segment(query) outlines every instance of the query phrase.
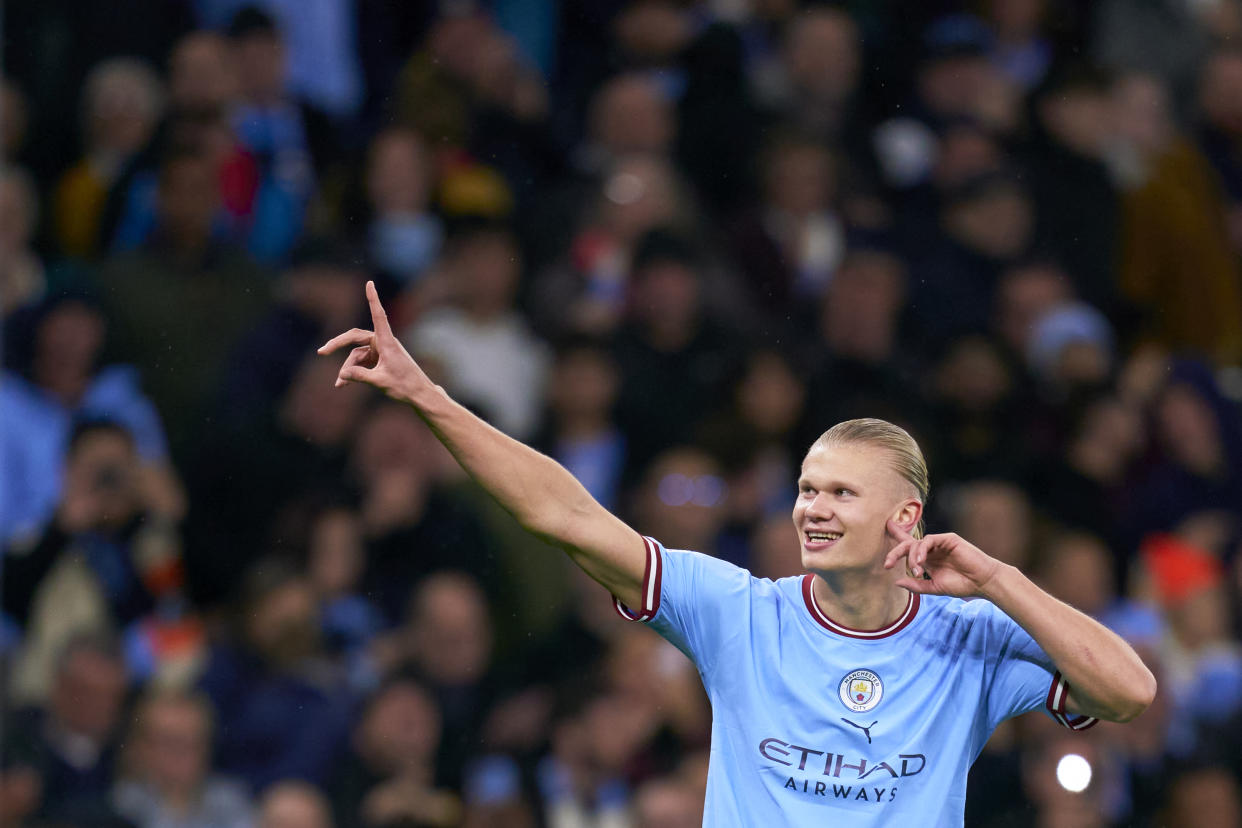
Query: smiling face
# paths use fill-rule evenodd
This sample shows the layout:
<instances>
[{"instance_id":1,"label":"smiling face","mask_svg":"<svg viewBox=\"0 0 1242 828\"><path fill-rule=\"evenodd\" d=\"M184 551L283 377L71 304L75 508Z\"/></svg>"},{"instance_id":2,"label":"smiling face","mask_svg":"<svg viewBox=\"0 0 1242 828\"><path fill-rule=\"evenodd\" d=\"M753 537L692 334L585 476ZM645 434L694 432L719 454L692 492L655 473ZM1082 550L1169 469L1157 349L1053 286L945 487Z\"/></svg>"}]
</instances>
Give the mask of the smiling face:
<instances>
[{"instance_id":1,"label":"smiling face","mask_svg":"<svg viewBox=\"0 0 1242 828\"><path fill-rule=\"evenodd\" d=\"M883 447L861 442L831 443L818 442L811 448L803 462L798 495L793 511L793 521L798 531L803 567L817 574L867 570L883 573L883 558L894 542L887 534L887 521L892 518L909 531L916 526L922 513L922 504L913 485L904 479L894 464L891 452Z\"/></svg>"}]
</instances>

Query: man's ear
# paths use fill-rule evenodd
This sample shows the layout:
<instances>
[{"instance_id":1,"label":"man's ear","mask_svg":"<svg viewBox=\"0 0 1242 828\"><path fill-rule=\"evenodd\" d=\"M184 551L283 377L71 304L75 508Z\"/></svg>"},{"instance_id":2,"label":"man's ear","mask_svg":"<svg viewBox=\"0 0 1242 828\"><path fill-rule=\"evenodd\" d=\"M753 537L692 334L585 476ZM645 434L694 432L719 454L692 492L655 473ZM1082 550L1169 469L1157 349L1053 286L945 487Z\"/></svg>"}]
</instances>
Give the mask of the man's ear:
<instances>
[{"instance_id":1,"label":"man's ear","mask_svg":"<svg viewBox=\"0 0 1242 828\"><path fill-rule=\"evenodd\" d=\"M919 524L923 514L923 503L917 499L911 498L902 502L892 516L892 520L906 531L912 533Z\"/></svg>"}]
</instances>

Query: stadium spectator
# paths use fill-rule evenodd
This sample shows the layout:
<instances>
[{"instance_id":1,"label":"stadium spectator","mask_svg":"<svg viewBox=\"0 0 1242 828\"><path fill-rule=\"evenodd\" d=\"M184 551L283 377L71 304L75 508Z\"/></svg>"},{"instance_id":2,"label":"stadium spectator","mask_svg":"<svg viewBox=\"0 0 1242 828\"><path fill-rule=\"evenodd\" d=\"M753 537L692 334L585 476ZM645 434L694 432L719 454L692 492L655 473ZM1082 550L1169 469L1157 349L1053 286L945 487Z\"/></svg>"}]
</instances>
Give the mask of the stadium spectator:
<instances>
[{"instance_id":1,"label":"stadium spectator","mask_svg":"<svg viewBox=\"0 0 1242 828\"><path fill-rule=\"evenodd\" d=\"M38 219L38 197L32 180L19 168L11 168L6 165L0 172L0 224L4 229L0 233L0 318L6 317L18 308L42 297L46 287L44 264L31 246Z\"/></svg>"},{"instance_id":2,"label":"stadium spectator","mask_svg":"<svg viewBox=\"0 0 1242 828\"><path fill-rule=\"evenodd\" d=\"M160 174L157 230L144 247L110 258L98 277L105 306L115 324L111 329L115 356L139 367L143 385L164 417L175 462L188 463L193 450L197 425L215 403L229 352L239 336L257 321L268 300L268 278L242 251L215 236L212 229L217 205L214 160L203 150L190 147L164 159Z\"/></svg>"},{"instance_id":3,"label":"stadium spectator","mask_svg":"<svg viewBox=\"0 0 1242 828\"><path fill-rule=\"evenodd\" d=\"M625 438L615 422L613 413L619 388L618 369L604 342L583 337L572 339L558 347L548 382L548 407L542 432L536 442L574 474L601 503L613 508L619 504L621 478L626 448Z\"/></svg>"},{"instance_id":4,"label":"stadium spectator","mask_svg":"<svg viewBox=\"0 0 1242 828\"><path fill-rule=\"evenodd\" d=\"M56 652L53 682L44 704L9 712L5 732L6 754L13 755L14 749L25 754L40 778L41 803L34 817L44 820L86 821L95 824L119 824L107 800L118 757L122 707L129 682L116 639L93 629L73 637Z\"/></svg>"},{"instance_id":5,"label":"stadium spectator","mask_svg":"<svg viewBox=\"0 0 1242 828\"><path fill-rule=\"evenodd\" d=\"M1168 89L1154 77L1132 74L1121 77L1113 87L1114 115L1121 150L1129 152L1129 168L1124 179L1122 242L1117 284L1122 294L1145 314L1144 333L1176 350L1193 349L1223 363L1236 362L1242 354L1242 274L1224 222L1225 207L1217 174L1195 145L1176 131Z\"/></svg>"},{"instance_id":6,"label":"stadium spectator","mask_svg":"<svg viewBox=\"0 0 1242 828\"><path fill-rule=\"evenodd\" d=\"M462 774L471 746L477 743L484 716L499 691L494 665L493 647L494 631L484 593L475 579L465 573L446 571L432 574L416 585L410 599L409 613L401 633L402 664L424 680L441 713L444 737L440 744L436 762L439 781L460 790Z\"/></svg>"},{"instance_id":7,"label":"stadium spectator","mask_svg":"<svg viewBox=\"0 0 1242 828\"><path fill-rule=\"evenodd\" d=\"M366 566L361 591L380 608L388 626L398 625L406 616L410 589L426 575L442 569L463 569L482 579L490 594L496 594L496 542L482 526L479 514L471 500L452 485L453 477L445 467L453 463L424 424L407 407L385 401L372 409L355 441L347 464L361 499L360 517L366 544ZM419 555L409 555L409 549L420 549Z\"/></svg>"},{"instance_id":8,"label":"stadium spectator","mask_svg":"<svg viewBox=\"0 0 1242 828\"><path fill-rule=\"evenodd\" d=\"M251 800L240 784L212 774L210 761L214 724L210 702L201 696L174 691L153 690L147 693L135 708L121 779L111 795L117 811L141 828L161 828L172 824L195 828L209 828L222 825L243 828L252 824Z\"/></svg>"},{"instance_id":9,"label":"stadium spectator","mask_svg":"<svg viewBox=\"0 0 1242 828\"><path fill-rule=\"evenodd\" d=\"M233 350L223 387L221 408L224 428L246 428L261 420L287 389L309 347L329 331L342 324L352 324L364 310L356 295L365 273L361 252L349 244L330 237L311 237L299 244L273 287L275 302L251 331L247 332Z\"/></svg>"},{"instance_id":10,"label":"stadium spectator","mask_svg":"<svg viewBox=\"0 0 1242 828\"><path fill-rule=\"evenodd\" d=\"M634 252L627 316L613 347L623 385L617 407L617 422L630 436L627 473L630 479L661 449L689 440L710 412L726 401L729 381L740 369L742 351L735 330L715 311L708 297L718 293L701 252L685 236L659 228L644 236ZM696 366L688 376L683 369L686 365Z\"/></svg>"},{"instance_id":11,"label":"stadium spectator","mask_svg":"<svg viewBox=\"0 0 1242 828\"><path fill-rule=\"evenodd\" d=\"M80 292L65 292L50 298L9 319L10 346L5 353L13 370L5 372L0 394L15 405L11 435L23 445L6 470L12 481L8 488L16 500L1 508L0 537L9 539L16 530L34 531L49 517L61 491L61 471L75 420L108 419L127 429L141 460L140 477L155 509L176 521L185 513L184 492L168 457L168 449L159 414L141 388L136 371L128 365L103 364L109 320L96 299ZM39 456L39 461L27 464L17 461L17 456Z\"/></svg>"},{"instance_id":12,"label":"stadium spectator","mask_svg":"<svg viewBox=\"0 0 1242 828\"><path fill-rule=\"evenodd\" d=\"M270 786L259 800L257 828L333 828L334 823L329 802L321 790L308 783L297 781L283 781Z\"/></svg>"},{"instance_id":13,"label":"stadium spectator","mask_svg":"<svg viewBox=\"0 0 1242 828\"><path fill-rule=\"evenodd\" d=\"M334 779L333 800L336 822L342 828L361 826L382 826L409 821L428 826L451 825L461 816L461 802L453 792L439 787L441 774L436 758L441 745L441 715L431 695L419 682L407 677L396 677L382 685L367 702L353 731L350 755Z\"/></svg>"},{"instance_id":14,"label":"stadium spectator","mask_svg":"<svg viewBox=\"0 0 1242 828\"><path fill-rule=\"evenodd\" d=\"M1201 150L1215 169L1228 204L1227 221L1231 242L1235 250L1242 250L1242 161L1238 159L1237 148L1242 137L1242 109L1237 92L1242 89L1242 52L1228 48L1221 48L1212 52L1205 61L1201 71L1196 98L1198 113L1198 142Z\"/></svg>"},{"instance_id":15,"label":"stadium spectator","mask_svg":"<svg viewBox=\"0 0 1242 828\"><path fill-rule=\"evenodd\" d=\"M479 409L487 419L507 433L528 440L536 429L550 358L545 345L532 332L514 305L522 269L521 252L512 233L503 227L484 226L461 231L451 241L446 266L452 287L448 305L425 312L402 336L412 351L440 368L444 384Z\"/></svg>"},{"instance_id":16,"label":"stadium spectator","mask_svg":"<svg viewBox=\"0 0 1242 828\"><path fill-rule=\"evenodd\" d=\"M1043 84L1033 92L1031 100L1031 138L1023 156L1029 172L1027 179L1036 209L1036 237L1040 246L1064 266L1078 296L1110 312L1118 309L1117 282L1122 220L1119 192L1106 162L1113 139L1107 75L1090 66L1069 64L1055 68Z\"/></svg>"},{"instance_id":17,"label":"stadium spectator","mask_svg":"<svg viewBox=\"0 0 1242 828\"><path fill-rule=\"evenodd\" d=\"M440 220L429 208L435 184L434 159L422 136L415 130L402 127L391 127L379 133L371 142L365 179L368 210L370 214L366 243L370 258L381 275L391 281L393 288L405 288L419 284L435 262L443 242L443 228Z\"/></svg>"},{"instance_id":18,"label":"stadium spectator","mask_svg":"<svg viewBox=\"0 0 1242 828\"><path fill-rule=\"evenodd\" d=\"M320 784L326 783L346 742L354 700L341 671L333 666L323 653L315 593L304 573L276 559L254 563L246 578L242 597L234 615L232 635L214 642L199 686L210 698L218 714L216 746L217 768L244 781L254 793L281 779L297 778Z\"/></svg>"},{"instance_id":19,"label":"stadium spectator","mask_svg":"<svg viewBox=\"0 0 1242 828\"><path fill-rule=\"evenodd\" d=\"M768 139L762 158L761 187L763 198L757 206L744 212L731 223L729 236L753 302L769 310L783 311L787 306L811 303L823 294L846 254L845 225L838 206L840 163L819 139L794 133L779 133Z\"/></svg>"},{"instance_id":20,"label":"stadium spectator","mask_svg":"<svg viewBox=\"0 0 1242 828\"><path fill-rule=\"evenodd\" d=\"M52 207L56 239L62 254L92 260L100 253L106 240L103 234L104 213L112 188L138 154L147 146L162 116L164 91L161 80L151 67L134 58L114 58L95 66L85 81L82 123L84 151L79 161L59 178Z\"/></svg>"}]
</instances>

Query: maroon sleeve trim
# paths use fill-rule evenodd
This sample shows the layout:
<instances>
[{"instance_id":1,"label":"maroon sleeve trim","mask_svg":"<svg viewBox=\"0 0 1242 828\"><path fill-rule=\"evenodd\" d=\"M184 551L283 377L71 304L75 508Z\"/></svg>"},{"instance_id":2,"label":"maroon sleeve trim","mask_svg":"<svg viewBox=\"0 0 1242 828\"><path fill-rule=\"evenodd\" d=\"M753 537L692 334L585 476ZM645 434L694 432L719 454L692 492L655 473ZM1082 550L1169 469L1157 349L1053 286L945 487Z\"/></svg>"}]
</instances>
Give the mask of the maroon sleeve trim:
<instances>
[{"instance_id":1,"label":"maroon sleeve trim","mask_svg":"<svg viewBox=\"0 0 1242 828\"><path fill-rule=\"evenodd\" d=\"M1056 670L1050 685L1046 701L1046 708L1055 720L1064 726L1072 730L1079 731L1087 730L1097 724L1099 720L1092 717L1072 714L1066 711L1070 689L1070 685L1065 680L1060 672Z\"/></svg>"},{"instance_id":2,"label":"maroon sleeve trim","mask_svg":"<svg viewBox=\"0 0 1242 828\"><path fill-rule=\"evenodd\" d=\"M630 621L650 621L658 613L661 593L662 561L658 545L652 538L642 537L647 558L646 559L642 584L642 603L637 613L625 605L613 595L613 606L621 617Z\"/></svg>"}]
</instances>

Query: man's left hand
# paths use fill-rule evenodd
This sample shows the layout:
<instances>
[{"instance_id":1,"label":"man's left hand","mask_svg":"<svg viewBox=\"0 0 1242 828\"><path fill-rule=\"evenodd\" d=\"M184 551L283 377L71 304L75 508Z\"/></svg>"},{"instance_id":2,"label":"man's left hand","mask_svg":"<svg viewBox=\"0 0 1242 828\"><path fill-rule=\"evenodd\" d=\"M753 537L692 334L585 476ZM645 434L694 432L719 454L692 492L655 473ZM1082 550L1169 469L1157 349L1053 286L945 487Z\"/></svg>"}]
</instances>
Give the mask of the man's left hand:
<instances>
[{"instance_id":1,"label":"man's left hand","mask_svg":"<svg viewBox=\"0 0 1242 828\"><path fill-rule=\"evenodd\" d=\"M917 539L890 519L887 525L888 534L898 542L885 558L884 569L891 569L904 558L908 577L895 581L897 585L916 593L968 597L985 596L986 589L1000 571L1002 564L956 534L950 533L930 535Z\"/></svg>"}]
</instances>

